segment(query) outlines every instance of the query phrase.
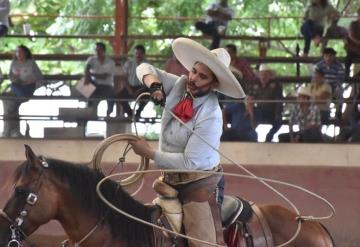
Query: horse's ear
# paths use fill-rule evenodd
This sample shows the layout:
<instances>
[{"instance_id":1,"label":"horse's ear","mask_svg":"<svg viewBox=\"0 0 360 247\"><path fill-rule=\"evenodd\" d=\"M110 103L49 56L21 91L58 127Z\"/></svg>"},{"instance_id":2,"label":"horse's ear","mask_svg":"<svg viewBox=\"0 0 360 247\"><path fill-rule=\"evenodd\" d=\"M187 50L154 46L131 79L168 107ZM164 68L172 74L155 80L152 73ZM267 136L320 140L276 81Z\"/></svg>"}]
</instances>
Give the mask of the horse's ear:
<instances>
[{"instance_id":1,"label":"horse's ear","mask_svg":"<svg viewBox=\"0 0 360 247\"><path fill-rule=\"evenodd\" d=\"M34 165L36 165L40 163L40 160L39 159L35 154L31 148L31 147L25 144L24 147L25 145L25 155L27 160L29 164Z\"/></svg>"}]
</instances>

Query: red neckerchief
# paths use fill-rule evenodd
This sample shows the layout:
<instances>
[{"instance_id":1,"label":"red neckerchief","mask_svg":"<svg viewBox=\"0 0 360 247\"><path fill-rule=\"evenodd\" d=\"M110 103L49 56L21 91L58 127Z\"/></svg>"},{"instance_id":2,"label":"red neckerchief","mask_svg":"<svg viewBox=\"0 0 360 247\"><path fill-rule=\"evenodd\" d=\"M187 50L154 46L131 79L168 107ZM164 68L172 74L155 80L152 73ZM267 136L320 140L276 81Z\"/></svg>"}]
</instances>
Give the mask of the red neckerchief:
<instances>
[{"instance_id":1,"label":"red neckerchief","mask_svg":"<svg viewBox=\"0 0 360 247\"><path fill-rule=\"evenodd\" d=\"M186 93L185 97L177 103L173 109L173 113L184 122L186 123L187 122L193 117L193 97L188 93Z\"/></svg>"}]
</instances>

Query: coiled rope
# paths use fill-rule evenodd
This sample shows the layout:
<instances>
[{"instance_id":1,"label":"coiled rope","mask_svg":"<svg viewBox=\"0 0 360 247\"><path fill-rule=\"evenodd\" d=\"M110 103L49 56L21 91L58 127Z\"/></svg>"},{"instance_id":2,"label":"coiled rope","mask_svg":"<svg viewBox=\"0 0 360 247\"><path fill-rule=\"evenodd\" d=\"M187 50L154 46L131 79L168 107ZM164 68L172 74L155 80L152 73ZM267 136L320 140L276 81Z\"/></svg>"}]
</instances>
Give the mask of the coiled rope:
<instances>
[{"instance_id":1,"label":"coiled rope","mask_svg":"<svg viewBox=\"0 0 360 247\"><path fill-rule=\"evenodd\" d=\"M319 195L304 188L293 184L273 179L263 178L257 176L242 165L236 162L206 141L205 139L198 135L190 128L167 107L162 108L169 113L193 134L195 135L211 148L217 152L225 159L238 167L247 173L248 175L221 172L222 174L230 176L253 179L260 182L275 193L291 206L297 215L297 228L293 236L288 241L276 246L279 247L283 247L291 243L298 235L301 229L302 221L311 220L324 220L333 217L335 210L334 206L324 198ZM307 193L325 203L331 211L329 215L316 217L311 215L305 216L301 215L295 204L282 193L269 184L268 182L275 183L295 188ZM181 234L175 232L156 225L133 216L121 210L113 205L101 194L100 187L102 182L115 176L130 174L144 174L150 172L163 172L163 170L149 170L147 171L125 172L110 175L103 178L98 184L96 190L100 198L110 207L116 211L132 219L142 223L178 236L196 241L214 246L222 246L197 239ZM211 174L216 172L207 171L165 170L168 172L188 172L209 173ZM136 105L140 98L146 95L151 95L148 93L141 93L136 99L135 105L133 109L133 114ZM135 124L136 135L138 135L136 124L134 120L134 113L133 115L133 120ZM219 175L219 172L215 173Z\"/></svg>"}]
</instances>

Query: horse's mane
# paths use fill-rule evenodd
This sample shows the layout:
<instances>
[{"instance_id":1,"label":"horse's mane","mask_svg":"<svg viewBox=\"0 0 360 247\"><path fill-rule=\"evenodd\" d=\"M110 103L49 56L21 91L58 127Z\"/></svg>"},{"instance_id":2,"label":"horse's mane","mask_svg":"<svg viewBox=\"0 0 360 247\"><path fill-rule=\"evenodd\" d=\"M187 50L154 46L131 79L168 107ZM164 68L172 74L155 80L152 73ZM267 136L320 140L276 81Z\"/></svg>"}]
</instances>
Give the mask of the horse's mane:
<instances>
[{"instance_id":1,"label":"horse's mane","mask_svg":"<svg viewBox=\"0 0 360 247\"><path fill-rule=\"evenodd\" d=\"M49 169L62 183L67 184L80 206L98 218L105 217L105 221L110 225L113 237L120 237L129 243L133 246L151 246L151 237L152 231L151 227L145 225L134 221L111 209L105 203L101 201L96 192L96 186L99 181L104 178L104 174L97 170L91 169L85 165L76 164L56 159L46 159L49 165ZM152 209L143 205L134 199L115 182L111 180L107 180L101 185L101 190L106 199L120 209L128 213L144 220L150 222ZM18 167L15 173L15 180L26 175L30 171L28 162L25 162Z\"/></svg>"}]
</instances>

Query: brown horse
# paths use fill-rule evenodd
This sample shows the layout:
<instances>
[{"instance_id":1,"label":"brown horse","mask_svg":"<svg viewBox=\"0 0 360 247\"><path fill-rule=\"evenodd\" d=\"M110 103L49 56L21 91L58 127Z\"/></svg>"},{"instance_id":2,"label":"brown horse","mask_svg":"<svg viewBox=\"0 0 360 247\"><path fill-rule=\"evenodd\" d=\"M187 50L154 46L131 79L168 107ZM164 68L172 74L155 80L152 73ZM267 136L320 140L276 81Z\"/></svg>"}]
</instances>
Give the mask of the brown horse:
<instances>
[{"instance_id":1,"label":"brown horse","mask_svg":"<svg viewBox=\"0 0 360 247\"><path fill-rule=\"evenodd\" d=\"M99 198L95 192L96 185L105 176L100 172L81 165L75 165L71 163L52 159L45 159L34 154L30 147L26 146L26 161L17 168L14 177L15 186L14 191L0 215L0 247L16 247L21 246L21 242L31 234L40 226L52 219L59 221L68 237L68 242L62 246L79 246L84 247L133 246L154 246L159 247L173 246L172 240L165 237L161 231L134 221L108 208ZM251 222L259 212L264 216L262 225L268 225L270 234L267 240L258 239L250 235L251 239L245 240L246 244L241 246L272 246L280 244L291 238L295 231L297 226L296 216L290 211L278 205L260 206L258 213L253 214L248 224L242 224L251 226ZM135 200L114 181L108 180L101 187L102 194L116 206L132 215L149 222L155 222L161 211L158 207L144 205ZM289 246L333 247L331 238L325 229L318 222L304 222L300 233L295 240ZM240 246L242 239L241 232L247 227L229 233L239 222L231 223L226 231L229 246ZM230 243L236 235L240 238L234 243ZM187 246L184 241L175 246ZM58 242L51 246L61 246ZM249 232L255 232L254 228Z\"/></svg>"}]
</instances>

